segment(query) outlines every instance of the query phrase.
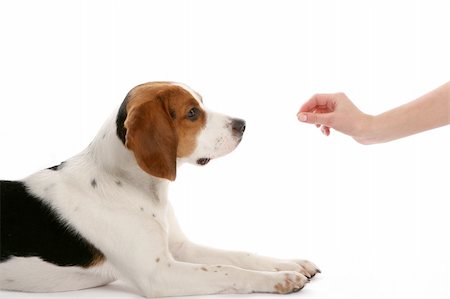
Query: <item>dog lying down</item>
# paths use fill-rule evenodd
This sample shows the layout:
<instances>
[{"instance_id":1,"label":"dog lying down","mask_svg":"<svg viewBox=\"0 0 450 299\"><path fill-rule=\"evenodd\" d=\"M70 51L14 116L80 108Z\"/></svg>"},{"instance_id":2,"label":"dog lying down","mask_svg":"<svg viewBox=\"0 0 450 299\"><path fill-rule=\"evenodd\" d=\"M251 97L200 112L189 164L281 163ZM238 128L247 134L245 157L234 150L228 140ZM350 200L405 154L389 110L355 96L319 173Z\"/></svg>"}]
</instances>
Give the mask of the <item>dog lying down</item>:
<instances>
[{"instance_id":1,"label":"dog lying down","mask_svg":"<svg viewBox=\"0 0 450 299\"><path fill-rule=\"evenodd\" d=\"M281 260L244 253L211 249L192 243L186 238L178 224L167 196L168 183L176 179L177 166L183 163L203 165L234 150L241 141L245 128L245 121L206 110L200 95L183 84L167 82L152 82L137 86L130 91L121 105L105 123L91 144L82 152L57 166L42 170L20 181L1 181L1 248L0 281L1 289L31 292L55 292L84 289L104 285L121 278L133 284L143 296L152 297L225 293L287 293L299 291L320 270L307 260Z\"/></svg>"}]
</instances>

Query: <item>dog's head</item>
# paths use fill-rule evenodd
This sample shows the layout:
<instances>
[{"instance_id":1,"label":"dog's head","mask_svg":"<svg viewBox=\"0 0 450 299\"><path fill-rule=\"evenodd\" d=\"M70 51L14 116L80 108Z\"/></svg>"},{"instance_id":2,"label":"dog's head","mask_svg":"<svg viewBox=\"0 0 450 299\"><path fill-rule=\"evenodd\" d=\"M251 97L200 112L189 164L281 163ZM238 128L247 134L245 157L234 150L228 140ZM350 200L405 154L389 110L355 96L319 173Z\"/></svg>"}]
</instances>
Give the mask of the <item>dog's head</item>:
<instances>
[{"instance_id":1,"label":"dog's head","mask_svg":"<svg viewBox=\"0 0 450 299\"><path fill-rule=\"evenodd\" d=\"M117 134L127 148L133 152L137 162L141 169L153 176L172 180L176 179L176 167L177 161L186 161L190 163L201 165L207 164L210 160L227 154L234 150L241 141L245 128L245 121L205 110L201 96L183 84L165 82L150 82L135 87L128 94L119 110L117 118Z\"/></svg>"}]
</instances>

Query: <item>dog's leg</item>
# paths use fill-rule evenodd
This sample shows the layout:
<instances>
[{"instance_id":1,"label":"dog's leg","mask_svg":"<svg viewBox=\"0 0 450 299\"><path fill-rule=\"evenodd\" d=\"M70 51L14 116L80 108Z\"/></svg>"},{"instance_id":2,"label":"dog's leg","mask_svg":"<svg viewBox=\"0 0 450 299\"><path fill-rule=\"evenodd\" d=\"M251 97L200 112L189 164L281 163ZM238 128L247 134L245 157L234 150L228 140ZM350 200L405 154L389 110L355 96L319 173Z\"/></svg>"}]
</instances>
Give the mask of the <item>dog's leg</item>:
<instances>
[{"instance_id":1,"label":"dog's leg","mask_svg":"<svg viewBox=\"0 0 450 299\"><path fill-rule=\"evenodd\" d=\"M155 214L156 217L145 217L135 213L126 213L122 212L95 218L95 225L102 233L96 235L96 239L102 251L115 270L118 272L117 276L134 284L142 294L148 297L155 297L225 293L248 293L255 292L288 293L300 290L309 279L296 271L271 272L258 272L225 265L219 265L213 266L205 264L198 264L181 262L174 259L169 250L169 234L170 228L166 226L166 222ZM110 219L115 219L115 221L106 221ZM106 215L110 211L104 211Z\"/></svg>"},{"instance_id":2,"label":"dog's leg","mask_svg":"<svg viewBox=\"0 0 450 299\"><path fill-rule=\"evenodd\" d=\"M225 293L251 293L255 292L266 293L289 293L297 291L303 288L308 279L303 275L294 271L272 272L265 272L246 270L237 267L216 265L216 266L178 262L172 259L161 259L150 276L143 276L137 284L145 296L150 297L156 297L212 294Z\"/></svg>"},{"instance_id":3,"label":"dog's leg","mask_svg":"<svg viewBox=\"0 0 450 299\"><path fill-rule=\"evenodd\" d=\"M261 256L244 252L231 251L209 248L204 246L198 245L187 240L183 242L175 244L171 247L173 256L177 260L185 262L214 265L219 264L231 265L245 269L260 271L295 271L301 273L309 278L310 278L321 271L312 263L306 260L285 260Z\"/></svg>"},{"instance_id":4,"label":"dog's leg","mask_svg":"<svg viewBox=\"0 0 450 299\"><path fill-rule=\"evenodd\" d=\"M180 228L174 215L172 207L169 207L168 216L170 231L170 236L169 243L171 252L175 259L179 261L194 263L215 265L216 264L230 265L250 270L263 271L295 271L301 273L309 278L321 271L312 263L306 260L282 260L274 258L260 256L244 252L228 251L210 248L198 245L191 242L186 238Z\"/></svg>"},{"instance_id":5,"label":"dog's leg","mask_svg":"<svg viewBox=\"0 0 450 299\"><path fill-rule=\"evenodd\" d=\"M192 295L201 295L223 293L251 293L255 292L268 293L289 293L301 290L308 281L307 277L298 272L293 271L268 272L247 270L227 265L220 265L196 264L177 261L173 258L168 249L168 236L162 231L152 230L150 235L139 228L151 228L150 222L149 225L136 227L133 234L127 238L123 235L123 242L107 255L114 267L120 273L120 277L127 279L133 283L145 297L158 297Z\"/></svg>"}]
</instances>

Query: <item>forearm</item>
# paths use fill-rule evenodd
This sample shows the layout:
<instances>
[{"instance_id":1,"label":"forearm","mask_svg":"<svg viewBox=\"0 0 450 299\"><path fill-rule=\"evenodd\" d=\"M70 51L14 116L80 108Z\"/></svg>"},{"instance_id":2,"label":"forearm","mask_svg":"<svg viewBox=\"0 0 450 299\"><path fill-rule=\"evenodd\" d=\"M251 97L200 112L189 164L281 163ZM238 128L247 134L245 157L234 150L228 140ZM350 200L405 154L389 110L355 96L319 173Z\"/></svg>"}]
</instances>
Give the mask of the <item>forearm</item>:
<instances>
[{"instance_id":1,"label":"forearm","mask_svg":"<svg viewBox=\"0 0 450 299\"><path fill-rule=\"evenodd\" d=\"M370 117L369 118L365 127L363 137L357 140L364 144L370 144L381 143L390 141L449 124L450 122L450 82L447 83L415 100L406 104L376 116Z\"/></svg>"}]
</instances>

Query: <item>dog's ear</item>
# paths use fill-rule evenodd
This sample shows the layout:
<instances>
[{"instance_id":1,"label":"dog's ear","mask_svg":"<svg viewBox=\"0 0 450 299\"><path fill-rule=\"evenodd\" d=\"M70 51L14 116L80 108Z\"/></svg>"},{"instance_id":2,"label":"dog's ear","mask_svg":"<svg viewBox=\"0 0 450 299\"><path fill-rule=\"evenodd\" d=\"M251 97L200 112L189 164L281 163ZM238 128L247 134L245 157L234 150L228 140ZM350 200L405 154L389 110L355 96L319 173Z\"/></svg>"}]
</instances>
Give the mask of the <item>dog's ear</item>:
<instances>
[{"instance_id":1,"label":"dog's ear","mask_svg":"<svg viewBox=\"0 0 450 299\"><path fill-rule=\"evenodd\" d=\"M158 93L150 100L133 105L134 103L130 102L127 108L128 112L125 122L126 133L125 142L125 146L133 152L139 166L146 172L153 176L167 179L173 181L176 177L176 165L178 138L172 121L169 114L167 104L164 93Z\"/></svg>"}]
</instances>

